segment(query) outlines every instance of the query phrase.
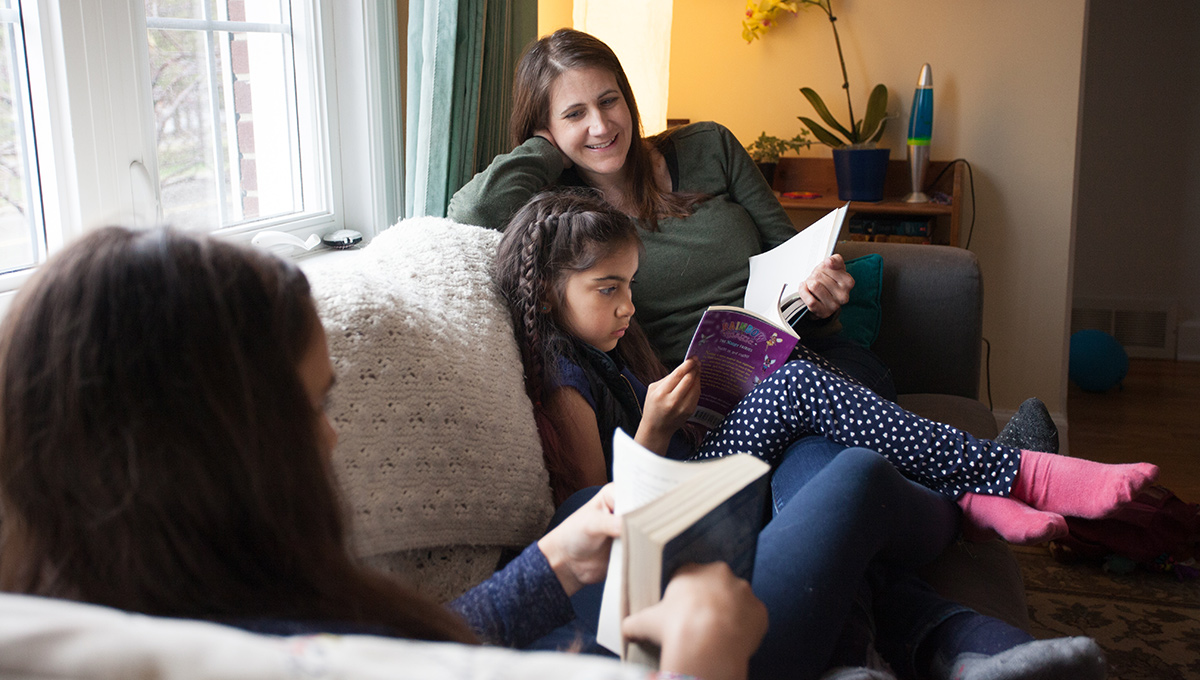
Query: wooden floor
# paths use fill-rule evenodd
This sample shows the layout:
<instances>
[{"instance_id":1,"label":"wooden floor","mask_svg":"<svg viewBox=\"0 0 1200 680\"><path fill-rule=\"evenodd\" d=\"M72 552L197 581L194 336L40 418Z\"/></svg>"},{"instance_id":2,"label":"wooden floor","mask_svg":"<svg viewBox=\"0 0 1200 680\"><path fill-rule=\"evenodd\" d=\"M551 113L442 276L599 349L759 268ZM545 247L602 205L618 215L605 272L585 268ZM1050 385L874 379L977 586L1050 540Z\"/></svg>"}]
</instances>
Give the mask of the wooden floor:
<instances>
[{"instance_id":1,"label":"wooden floor","mask_svg":"<svg viewBox=\"0 0 1200 680\"><path fill-rule=\"evenodd\" d=\"M1084 392L1072 383L1068 395L1068 431L1070 455L1108 463L1146 461L1160 465L1160 482L1186 502L1200 502L1200 362L1178 362L1162 360L1131 359L1129 371L1121 387L1102 394Z\"/></svg>"}]
</instances>

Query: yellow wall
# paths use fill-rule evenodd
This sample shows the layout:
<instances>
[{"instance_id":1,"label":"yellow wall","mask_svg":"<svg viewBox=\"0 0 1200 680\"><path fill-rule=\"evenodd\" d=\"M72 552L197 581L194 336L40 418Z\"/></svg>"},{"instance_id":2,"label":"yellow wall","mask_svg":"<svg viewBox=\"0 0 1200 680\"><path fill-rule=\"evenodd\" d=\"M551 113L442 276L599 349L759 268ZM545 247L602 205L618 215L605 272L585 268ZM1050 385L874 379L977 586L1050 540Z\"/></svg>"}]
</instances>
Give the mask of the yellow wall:
<instances>
[{"instance_id":1,"label":"yellow wall","mask_svg":"<svg viewBox=\"0 0 1200 680\"><path fill-rule=\"evenodd\" d=\"M566 27L572 27L573 0L538 0L538 37L546 35L559 28Z\"/></svg>"},{"instance_id":2,"label":"yellow wall","mask_svg":"<svg viewBox=\"0 0 1200 680\"><path fill-rule=\"evenodd\" d=\"M897 158L904 158L906 125L915 82L923 62L933 66L935 105L932 153L935 159L967 158L973 166L979 211L970 248L980 257L985 283L984 336L991 341L991 379L996 411L1014 410L1026 396L1040 396L1055 414L1065 415L1073 187L1085 0L988 2L984 0L844 0L834 3L857 114L860 118L871 85L882 81L892 92L890 110L900 117L891 122L883 140ZM814 116L798 89L806 85L818 90L838 118L846 118L832 33L824 14L813 8L785 18L765 39L748 45L740 37L742 3L731 0L689 0L675 3L668 117L721 121L745 142L763 131L788 137L802 130L796 115ZM814 147L810 155L830 155L825 147Z\"/></svg>"},{"instance_id":3,"label":"yellow wall","mask_svg":"<svg viewBox=\"0 0 1200 680\"><path fill-rule=\"evenodd\" d=\"M861 117L869 87L883 81L892 92L890 111L896 115L883 139L895 158L904 158L907 120L915 81L923 63L931 62L936 93L932 155L937 159L968 158L974 169L979 212L970 246L980 257L985 284L984 336L991 341L991 377L996 411L1014 410L1025 397L1038 396L1061 418L1066 408L1066 359L1071 271L1072 219L1077 127L1086 0L988 2L984 0L834 0L857 114ZM796 115L813 116L798 89L804 85L816 89L839 118L846 118L836 54L828 21L816 8L787 17L764 39L748 45L739 36L743 3L737 0L688 0L674 3L668 117L721 121L745 142L763 132L790 137L802 129ZM571 0L542 0L539 4L539 34L570 23ZM805 153L829 156L823 146Z\"/></svg>"}]
</instances>

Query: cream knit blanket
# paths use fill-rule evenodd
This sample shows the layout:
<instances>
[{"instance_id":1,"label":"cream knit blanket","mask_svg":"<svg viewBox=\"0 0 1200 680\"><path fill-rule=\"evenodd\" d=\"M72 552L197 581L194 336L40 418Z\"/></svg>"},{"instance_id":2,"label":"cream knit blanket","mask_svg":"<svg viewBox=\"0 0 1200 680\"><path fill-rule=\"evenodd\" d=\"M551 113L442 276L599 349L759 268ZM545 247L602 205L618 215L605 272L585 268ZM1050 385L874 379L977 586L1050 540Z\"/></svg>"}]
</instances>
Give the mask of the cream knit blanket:
<instances>
[{"instance_id":1,"label":"cream knit blanket","mask_svg":"<svg viewBox=\"0 0 1200 680\"><path fill-rule=\"evenodd\" d=\"M507 311L491 283L488 272L501 234L436 218L405 220L375 237L365 249L321 257L305 265L329 339L337 377L329 413L339 434L334 466L353 512L357 552L363 556L443 546L523 546L540 536L553 509L530 403L523 391L522 368Z\"/></svg>"}]
</instances>

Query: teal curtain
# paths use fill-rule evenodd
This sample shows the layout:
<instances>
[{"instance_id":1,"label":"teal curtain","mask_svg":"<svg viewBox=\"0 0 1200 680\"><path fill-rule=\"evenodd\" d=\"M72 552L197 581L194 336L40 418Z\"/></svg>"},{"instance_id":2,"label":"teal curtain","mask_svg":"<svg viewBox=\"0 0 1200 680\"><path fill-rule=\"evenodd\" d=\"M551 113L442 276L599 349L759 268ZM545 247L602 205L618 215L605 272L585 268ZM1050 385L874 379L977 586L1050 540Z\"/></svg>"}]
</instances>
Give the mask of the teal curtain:
<instances>
[{"instance_id":1,"label":"teal curtain","mask_svg":"<svg viewBox=\"0 0 1200 680\"><path fill-rule=\"evenodd\" d=\"M486 165L497 154L509 150L507 130L511 104L512 72L523 47L536 36L536 0L411 0L409 6L407 103L405 167L406 187L405 216L444 215L449 197Z\"/></svg>"}]
</instances>

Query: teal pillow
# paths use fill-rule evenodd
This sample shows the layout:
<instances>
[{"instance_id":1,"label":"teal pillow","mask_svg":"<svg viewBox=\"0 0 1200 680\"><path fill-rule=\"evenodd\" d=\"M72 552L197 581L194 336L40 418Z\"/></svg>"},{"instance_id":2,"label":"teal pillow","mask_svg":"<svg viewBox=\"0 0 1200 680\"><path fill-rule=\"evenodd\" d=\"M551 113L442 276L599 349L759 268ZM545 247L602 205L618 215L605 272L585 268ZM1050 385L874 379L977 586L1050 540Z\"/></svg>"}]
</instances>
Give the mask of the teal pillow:
<instances>
[{"instance_id":1,"label":"teal pillow","mask_svg":"<svg viewBox=\"0 0 1200 680\"><path fill-rule=\"evenodd\" d=\"M856 285L850 292L849 301L841 309L839 318L843 327L842 335L865 347L870 347L878 336L881 320L882 256L878 254L871 254L845 262L847 271L855 279Z\"/></svg>"}]
</instances>

